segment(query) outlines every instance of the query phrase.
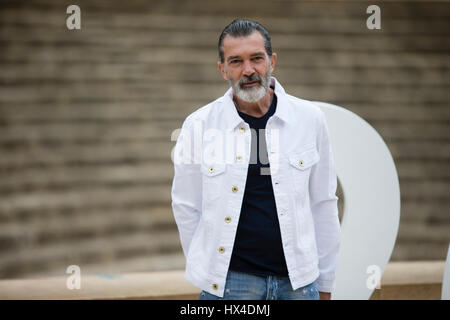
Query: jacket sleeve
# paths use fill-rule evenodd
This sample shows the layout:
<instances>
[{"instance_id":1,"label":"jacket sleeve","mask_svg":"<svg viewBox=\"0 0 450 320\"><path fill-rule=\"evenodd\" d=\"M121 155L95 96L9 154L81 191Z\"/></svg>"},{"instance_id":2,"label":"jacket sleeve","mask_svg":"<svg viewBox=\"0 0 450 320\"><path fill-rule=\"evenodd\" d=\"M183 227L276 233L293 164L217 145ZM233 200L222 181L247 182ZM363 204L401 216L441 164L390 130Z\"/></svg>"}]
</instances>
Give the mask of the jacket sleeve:
<instances>
[{"instance_id":1,"label":"jacket sleeve","mask_svg":"<svg viewBox=\"0 0 450 320\"><path fill-rule=\"evenodd\" d=\"M187 120L183 124L181 131L176 143L173 156L174 168L174 175L171 193L173 214L179 231L180 239L184 255L187 258L191 242L200 220L202 204L202 180L200 168L200 164L194 156L194 149L195 145L192 127Z\"/></svg>"},{"instance_id":2,"label":"jacket sleeve","mask_svg":"<svg viewBox=\"0 0 450 320\"><path fill-rule=\"evenodd\" d=\"M312 169L310 179L310 200L311 208L314 224L319 263L319 267L320 275L318 281L319 292L332 292L334 285L337 266L337 260L340 243L340 227L337 204L338 197L336 196L337 180L333 156L329 139L328 129L324 113L320 110L320 115L318 123L318 130L317 143L320 160Z\"/></svg>"}]
</instances>

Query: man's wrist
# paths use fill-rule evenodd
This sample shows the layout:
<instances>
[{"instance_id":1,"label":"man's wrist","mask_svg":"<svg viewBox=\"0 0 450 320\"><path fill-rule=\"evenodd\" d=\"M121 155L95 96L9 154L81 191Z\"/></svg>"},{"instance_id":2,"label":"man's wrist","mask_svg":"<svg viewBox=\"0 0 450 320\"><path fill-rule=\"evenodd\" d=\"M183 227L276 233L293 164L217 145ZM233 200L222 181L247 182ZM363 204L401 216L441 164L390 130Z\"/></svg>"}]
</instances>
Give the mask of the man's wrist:
<instances>
[{"instance_id":1,"label":"man's wrist","mask_svg":"<svg viewBox=\"0 0 450 320\"><path fill-rule=\"evenodd\" d=\"M319 291L320 300L331 300L331 293L327 292L323 292Z\"/></svg>"}]
</instances>

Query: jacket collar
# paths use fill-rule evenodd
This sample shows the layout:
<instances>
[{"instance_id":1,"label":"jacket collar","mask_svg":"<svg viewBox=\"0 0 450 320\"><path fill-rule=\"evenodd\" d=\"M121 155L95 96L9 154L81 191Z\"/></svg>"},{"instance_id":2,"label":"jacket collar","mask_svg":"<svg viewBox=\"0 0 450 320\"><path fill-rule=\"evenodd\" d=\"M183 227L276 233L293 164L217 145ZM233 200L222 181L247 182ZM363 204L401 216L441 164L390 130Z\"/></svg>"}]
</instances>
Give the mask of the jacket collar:
<instances>
[{"instance_id":1,"label":"jacket collar","mask_svg":"<svg viewBox=\"0 0 450 320\"><path fill-rule=\"evenodd\" d=\"M223 104L225 117L227 128L231 129L235 129L239 125L244 122L238 113L233 100L233 91L231 86L227 91L223 97ZM273 116L278 118L284 122L289 122L288 108L287 104L288 102L287 95L284 89L275 77L271 77L271 87L274 87L274 91L277 96L277 105L276 110Z\"/></svg>"}]
</instances>

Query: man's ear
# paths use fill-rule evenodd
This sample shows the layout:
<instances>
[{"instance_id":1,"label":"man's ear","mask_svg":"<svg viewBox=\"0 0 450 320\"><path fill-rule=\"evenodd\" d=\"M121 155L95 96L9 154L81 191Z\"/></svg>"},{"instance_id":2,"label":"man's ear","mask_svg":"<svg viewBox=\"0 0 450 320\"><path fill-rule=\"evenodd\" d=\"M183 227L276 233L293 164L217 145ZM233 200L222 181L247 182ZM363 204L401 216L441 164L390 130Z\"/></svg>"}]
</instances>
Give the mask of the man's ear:
<instances>
[{"instance_id":1,"label":"man's ear","mask_svg":"<svg viewBox=\"0 0 450 320\"><path fill-rule=\"evenodd\" d=\"M275 64L277 59L277 55L276 53L272 53L271 62L271 72L273 72Z\"/></svg>"},{"instance_id":2,"label":"man's ear","mask_svg":"<svg viewBox=\"0 0 450 320\"><path fill-rule=\"evenodd\" d=\"M221 73L223 78L226 80L228 80L228 78L221 62L219 61L217 62L218 66L218 67Z\"/></svg>"}]
</instances>

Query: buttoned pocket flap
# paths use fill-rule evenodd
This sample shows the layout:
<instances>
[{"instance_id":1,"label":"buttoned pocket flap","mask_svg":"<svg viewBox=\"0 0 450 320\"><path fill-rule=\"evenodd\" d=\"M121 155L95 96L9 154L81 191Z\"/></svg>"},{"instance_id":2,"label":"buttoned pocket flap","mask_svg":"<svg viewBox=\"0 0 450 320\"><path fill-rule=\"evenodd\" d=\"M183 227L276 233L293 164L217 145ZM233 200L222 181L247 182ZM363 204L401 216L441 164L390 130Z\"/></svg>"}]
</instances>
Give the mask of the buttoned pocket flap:
<instances>
[{"instance_id":1,"label":"buttoned pocket flap","mask_svg":"<svg viewBox=\"0 0 450 320\"><path fill-rule=\"evenodd\" d=\"M320 157L316 149L315 148L311 148L311 149L306 150L299 153L291 154L289 157L289 161L291 165L300 170L305 170L309 168L315 164L319 161Z\"/></svg>"},{"instance_id":2,"label":"buttoned pocket flap","mask_svg":"<svg viewBox=\"0 0 450 320\"><path fill-rule=\"evenodd\" d=\"M203 163L201 167L202 173L207 176L213 177L221 174L225 172L226 166L226 164L209 164Z\"/></svg>"}]
</instances>

